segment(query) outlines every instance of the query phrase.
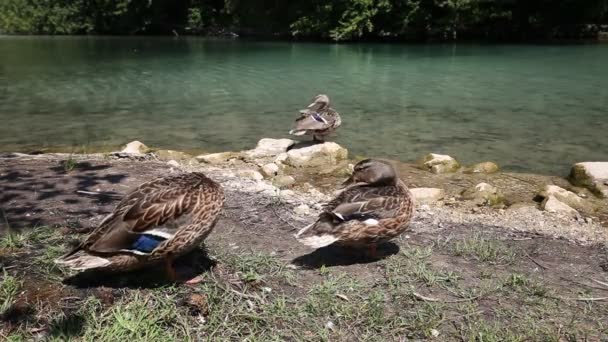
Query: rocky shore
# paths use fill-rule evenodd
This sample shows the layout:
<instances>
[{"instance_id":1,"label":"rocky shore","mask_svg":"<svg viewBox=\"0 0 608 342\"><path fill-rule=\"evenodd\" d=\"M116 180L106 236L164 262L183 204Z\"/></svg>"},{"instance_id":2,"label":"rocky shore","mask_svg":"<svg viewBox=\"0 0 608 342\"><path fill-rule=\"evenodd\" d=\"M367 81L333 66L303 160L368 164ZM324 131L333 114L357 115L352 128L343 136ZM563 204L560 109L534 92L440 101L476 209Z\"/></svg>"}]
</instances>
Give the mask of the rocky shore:
<instances>
[{"instance_id":1,"label":"rocky shore","mask_svg":"<svg viewBox=\"0 0 608 342\"><path fill-rule=\"evenodd\" d=\"M137 141L132 142L119 152L100 154L53 154L31 155L15 153L3 155L0 159L0 174L2 195L0 203L4 213L3 223L15 227L37 224L64 224L79 221L84 227L93 225L102 213L110 209L90 208L92 213L87 213L87 207L96 203L76 200L83 197L97 199L107 197L117 197L139 182L163 174L182 171L202 171L222 183L223 187L236 190L250 202L265 196L285 204L288 209L281 217L295 227L311 222L322 208L322 204L334 196L341 181L348 176L356 160L349 158L347 149L333 142L314 144L286 139L263 138L251 150L207 154L192 156L180 151L152 149ZM391 161L414 194L417 204L417 214L412 225L414 230L426 230L441 227L447 222L474 226L480 224L568 239L581 243L608 242L608 162L585 162L574 164L568 178L528 174L501 172L499 166L490 161L464 166L451 156L429 153L413 164ZM56 182L67 184L59 196L44 196L45 191L54 192ZM55 165L55 175L48 175L49 166ZM75 183L68 181L70 174L77 178ZM119 174L121 180L113 183L112 178ZM23 181L24 176L31 178L32 184ZM248 209L243 201L243 210Z\"/></svg>"}]
</instances>

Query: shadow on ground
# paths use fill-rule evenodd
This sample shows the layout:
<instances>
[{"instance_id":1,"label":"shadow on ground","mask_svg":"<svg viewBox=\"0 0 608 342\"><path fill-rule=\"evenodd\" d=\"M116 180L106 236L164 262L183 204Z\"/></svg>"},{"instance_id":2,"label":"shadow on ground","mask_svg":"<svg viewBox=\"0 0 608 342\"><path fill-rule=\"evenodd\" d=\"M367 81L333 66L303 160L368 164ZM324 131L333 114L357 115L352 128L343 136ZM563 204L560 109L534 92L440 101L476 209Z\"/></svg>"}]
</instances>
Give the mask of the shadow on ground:
<instances>
[{"instance_id":1,"label":"shadow on ground","mask_svg":"<svg viewBox=\"0 0 608 342\"><path fill-rule=\"evenodd\" d=\"M63 284L70 285L79 288L101 287L116 288L146 289L160 287L175 283L167 277L163 263L159 263L131 272L113 272L85 271L64 279ZM206 250L202 248L197 249L175 260L174 265L178 275L177 282L181 282L191 279L200 274L208 271L216 265L216 261L209 258Z\"/></svg>"},{"instance_id":2,"label":"shadow on ground","mask_svg":"<svg viewBox=\"0 0 608 342\"><path fill-rule=\"evenodd\" d=\"M318 249L308 254L300 256L294 259L292 263L301 267L314 269L315 268L337 266L347 266L351 265L372 263L386 258L399 252L399 246L392 242L388 242L382 244L377 247L377 256L374 258L368 256L365 249L362 249L332 245Z\"/></svg>"}]
</instances>

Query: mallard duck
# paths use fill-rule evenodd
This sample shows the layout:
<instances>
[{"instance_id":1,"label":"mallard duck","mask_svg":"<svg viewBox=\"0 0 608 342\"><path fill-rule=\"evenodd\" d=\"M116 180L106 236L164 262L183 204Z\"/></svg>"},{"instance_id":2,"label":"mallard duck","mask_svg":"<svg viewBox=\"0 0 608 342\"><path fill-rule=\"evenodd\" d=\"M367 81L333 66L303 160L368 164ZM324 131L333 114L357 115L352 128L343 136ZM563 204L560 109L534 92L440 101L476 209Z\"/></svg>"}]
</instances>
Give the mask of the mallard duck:
<instances>
[{"instance_id":1,"label":"mallard duck","mask_svg":"<svg viewBox=\"0 0 608 342\"><path fill-rule=\"evenodd\" d=\"M307 135L312 135L315 142L320 142L324 141L324 137L334 132L341 124L340 114L330 107L330 101L328 95L320 94L315 97L310 105L305 109L300 111L300 117L296 119L294 127L289 133L296 136Z\"/></svg>"},{"instance_id":2,"label":"mallard duck","mask_svg":"<svg viewBox=\"0 0 608 342\"><path fill-rule=\"evenodd\" d=\"M193 249L211 233L223 205L224 195L221 186L201 173L194 172L159 178L142 184L123 197L119 204L79 246L64 256L56 260L57 263L79 271L94 269L98 270L127 271L152 263L164 260L169 277L174 281L176 277L172 263L173 259Z\"/></svg>"},{"instance_id":3,"label":"mallard duck","mask_svg":"<svg viewBox=\"0 0 608 342\"><path fill-rule=\"evenodd\" d=\"M327 204L316 222L304 228L297 233L296 237L301 243L316 249L333 244L337 244L355 247L369 247L369 255L375 257L376 245L389 240L397 236L405 230L412 218L414 210L414 203L412 195L408 188L399 178L396 171L390 164L377 160L367 159L359 162L355 165L353 175L344 183L346 187L338 196Z\"/></svg>"}]
</instances>

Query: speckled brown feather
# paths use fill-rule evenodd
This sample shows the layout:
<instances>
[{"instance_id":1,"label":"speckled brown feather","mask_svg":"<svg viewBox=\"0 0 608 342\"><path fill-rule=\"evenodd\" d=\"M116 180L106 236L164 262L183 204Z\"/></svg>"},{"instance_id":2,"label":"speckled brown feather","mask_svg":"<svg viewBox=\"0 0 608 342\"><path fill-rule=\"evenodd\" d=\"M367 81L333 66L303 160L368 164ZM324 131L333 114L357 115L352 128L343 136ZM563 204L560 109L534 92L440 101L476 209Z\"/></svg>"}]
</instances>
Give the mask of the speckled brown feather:
<instances>
[{"instance_id":1,"label":"speckled brown feather","mask_svg":"<svg viewBox=\"0 0 608 342\"><path fill-rule=\"evenodd\" d=\"M414 203L412 195L408 188L401 180L395 179L392 184L370 185L361 185L348 188L326 205L317 222L310 227L303 230L297 237L302 240L311 237L333 237L325 240L344 245L363 246L387 241L397 236L406 230L413 216L414 210ZM339 220L336 213L345 217L354 214L359 214L365 217L373 217L378 223L372 225L364 223L365 219L356 219L344 221Z\"/></svg>"},{"instance_id":2,"label":"speckled brown feather","mask_svg":"<svg viewBox=\"0 0 608 342\"><path fill-rule=\"evenodd\" d=\"M223 191L219 185L201 173L185 173L183 174L156 179L142 184L125 196L117 206L113 213L109 216L75 249L60 260L66 261L84 253L99 256L109 260L110 264L103 268L112 269L131 269L144 264L170 256L176 256L187 252L207 237L213 228L224 201ZM149 255L136 255L122 250L124 242L138 234L170 222L176 229L175 235L157 246Z\"/></svg>"}]
</instances>

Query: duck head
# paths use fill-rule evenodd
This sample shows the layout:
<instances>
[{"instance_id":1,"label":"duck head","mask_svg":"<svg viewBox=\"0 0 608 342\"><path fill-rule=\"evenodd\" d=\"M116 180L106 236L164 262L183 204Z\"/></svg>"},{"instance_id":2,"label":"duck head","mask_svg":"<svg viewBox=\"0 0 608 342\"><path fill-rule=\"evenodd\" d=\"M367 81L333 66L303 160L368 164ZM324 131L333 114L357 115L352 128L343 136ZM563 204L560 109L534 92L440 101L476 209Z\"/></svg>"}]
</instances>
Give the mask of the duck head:
<instances>
[{"instance_id":1,"label":"duck head","mask_svg":"<svg viewBox=\"0 0 608 342\"><path fill-rule=\"evenodd\" d=\"M363 185L374 186L392 185L396 184L398 177L396 172L392 165L382 161L371 159L366 159L357 163L354 167L354 171L350 178L343 183L343 186L347 187Z\"/></svg>"},{"instance_id":2,"label":"duck head","mask_svg":"<svg viewBox=\"0 0 608 342\"><path fill-rule=\"evenodd\" d=\"M327 108L330 104L330 100L328 96L324 94L318 94L313 100L313 102L306 108L317 111Z\"/></svg>"}]
</instances>

